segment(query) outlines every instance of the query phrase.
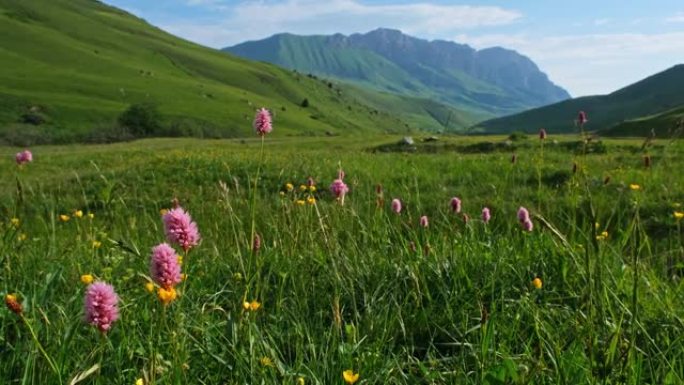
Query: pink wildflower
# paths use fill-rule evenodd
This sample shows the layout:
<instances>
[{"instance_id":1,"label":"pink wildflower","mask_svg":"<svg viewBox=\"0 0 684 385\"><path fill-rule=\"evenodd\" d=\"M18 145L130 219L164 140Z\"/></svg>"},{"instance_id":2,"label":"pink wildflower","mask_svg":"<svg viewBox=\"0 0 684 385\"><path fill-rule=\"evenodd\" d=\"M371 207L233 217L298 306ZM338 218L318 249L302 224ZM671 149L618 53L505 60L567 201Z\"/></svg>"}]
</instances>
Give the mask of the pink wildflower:
<instances>
[{"instance_id":1,"label":"pink wildflower","mask_svg":"<svg viewBox=\"0 0 684 385\"><path fill-rule=\"evenodd\" d=\"M398 214L400 213L402 209L402 205L400 200L395 198L396 199L393 199L391 203L391 210Z\"/></svg>"},{"instance_id":2,"label":"pink wildflower","mask_svg":"<svg viewBox=\"0 0 684 385\"><path fill-rule=\"evenodd\" d=\"M541 128L539 132L539 136L540 140L545 140L547 136L546 130L543 128Z\"/></svg>"},{"instance_id":3,"label":"pink wildflower","mask_svg":"<svg viewBox=\"0 0 684 385\"><path fill-rule=\"evenodd\" d=\"M454 213L460 213L461 211L461 200L457 197L453 197L452 199L451 197L450 204L451 208Z\"/></svg>"},{"instance_id":4,"label":"pink wildflower","mask_svg":"<svg viewBox=\"0 0 684 385\"><path fill-rule=\"evenodd\" d=\"M167 290L181 282L181 268L178 262L178 258L176 252L172 247L165 243L161 243L153 248L150 263L150 273L153 280L158 284Z\"/></svg>"},{"instance_id":5,"label":"pink wildflower","mask_svg":"<svg viewBox=\"0 0 684 385\"><path fill-rule=\"evenodd\" d=\"M577 122L579 125L583 125L587 123L588 121L587 114L583 111L579 111L578 115Z\"/></svg>"},{"instance_id":6,"label":"pink wildflower","mask_svg":"<svg viewBox=\"0 0 684 385\"><path fill-rule=\"evenodd\" d=\"M31 151L27 150L23 150L25 151L20 152L15 155L15 160L18 165L22 165L27 163L32 162L33 158Z\"/></svg>"},{"instance_id":7,"label":"pink wildflower","mask_svg":"<svg viewBox=\"0 0 684 385\"><path fill-rule=\"evenodd\" d=\"M482 217L481 215L482 220L484 223L488 223L490 221L491 217L491 213L489 208L488 207L484 207L482 210Z\"/></svg>"},{"instance_id":8,"label":"pink wildflower","mask_svg":"<svg viewBox=\"0 0 684 385\"><path fill-rule=\"evenodd\" d=\"M200 239L200 237L196 223L192 221L191 216L181 207L175 207L162 216L165 228L165 232L167 239L170 243L175 243L182 247L186 252L191 248L197 245Z\"/></svg>"},{"instance_id":9,"label":"pink wildflower","mask_svg":"<svg viewBox=\"0 0 684 385\"><path fill-rule=\"evenodd\" d=\"M518 210L517 215L519 222L522 223L529 220L529 211L524 207L520 207Z\"/></svg>"},{"instance_id":10,"label":"pink wildflower","mask_svg":"<svg viewBox=\"0 0 684 385\"><path fill-rule=\"evenodd\" d=\"M530 232L533 230L533 223L530 218L526 218L528 219L523 222L522 221L522 226L525 231Z\"/></svg>"},{"instance_id":11,"label":"pink wildflower","mask_svg":"<svg viewBox=\"0 0 684 385\"><path fill-rule=\"evenodd\" d=\"M424 228L427 228L429 224L428 217L424 215L420 217L420 226Z\"/></svg>"},{"instance_id":12,"label":"pink wildflower","mask_svg":"<svg viewBox=\"0 0 684 385\"><path fill-rule=\"evenodd\" d=\"M272 121L270 113L266 108L262 108L257 111L254 119L253 126L254 129L258 135L262 136L271 132L272 130Z\"/></svg>"},{"instance_id":13,"label":"pink wildflower","mask_svg":"<svg viewBox=\"0 0 684 385\"><path fill-rule=\"evenodd\" d=\"M253 242L252 249L253 253L258 253L261 247L261 238L259 234L255 234Z\"/></svg>"},{"instance_id":14,"label":"pink wildflower","mask_svg":"<svg viewBox=\"0 0 684 385\"><path fill-rule=\"evenodd\" d=\"M339 199L341 204L344 204L344 199L345 195L349 192L349 188L343 181L345 174L341 169L338 174L338 179L335 179L330 186L330 190L337 199Z\"/></svg>"},{"instance_id":15,"label":"pink wildflower","mask_svg":"<svg viewBox=\"0 0 684 385\"><path fill-rule=\"evenodd\" d=\"M88 287L85 296L84 304L85 314L85 321L98 328L102 333L106 333L110 329L112 325L119 317L118 302L119 299L111 285L103 282L95 282Z\"/></svg>"}]
</instances>

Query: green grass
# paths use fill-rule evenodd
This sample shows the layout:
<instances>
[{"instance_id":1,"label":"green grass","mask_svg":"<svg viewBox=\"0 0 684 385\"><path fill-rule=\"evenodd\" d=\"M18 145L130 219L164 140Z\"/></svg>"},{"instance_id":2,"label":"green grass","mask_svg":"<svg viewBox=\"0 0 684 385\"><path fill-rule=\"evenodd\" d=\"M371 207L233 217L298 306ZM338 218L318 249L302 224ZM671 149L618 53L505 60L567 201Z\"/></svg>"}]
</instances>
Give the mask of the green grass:
<instances>
[{"instance_id":1,"label":"green grass","mask_svg":"<svg viewBox=\"0 0 684 385\"><path fill-rule=\"evenodd\" d=\"M586 126L587 130L598 131L607 135L640 136L644 134L644 130L639 126L631 125L623 125L625 129L613 130L611 127L633 119L638 119L648 116L663 113L671 109L680 108L684 103L684 95L679 91L684 77L684 65L680 64L607 95L581 97L526 111L513 115L478 123L476 128L488 132L501 132L522 131L531 133L536 132L542 127L553 133L567 133L576 130L574 123L579 111L584 110L588 115L589 121ZM659 132L666 132L669 127L648 127L647 133L653 128L657 128Z\"/></svg>"},{"instance_id":2,"label":"green grass","mask_svg":"<svg viewBox=\"0 0 684 385\"><path fill-rule=\"evenodd\" d=\"M328 87L327 81L311 79L271 65L244 60L176 38L127 13L91 0L22 1L2 0L0 4L0 60L3 64L0 68L0 135L8 143L65 142L82 140L116 125L116 119L130 104L152 102L159 106L166 126L205 137L233 137L250 135L250 124L256 108L266 106L275 112L280 129L277 135L321 135L327 132L338 134L408 131L404 111L389 104L381 111L360 102L353 92ZM45 116L48 122L37 127L17 123L32 109ZM310 103L308 109L299 106L306 97ZM364 91L364 98L373 98L372 92Z\"/></svg>"},{"instance_id":3,"label":"green grass","mask_svg":"<svg viewBox=\"0 0 684 385\"><path fill-rule=\"evenodd\" d=\"M132 384L142 376L159 384L297 384L299 376L308 384L343 384L342 370L360 372L359 384L643 384L680 384L684 378L682 243L681 223L674 219L675 204L684 203L681 169L684 153L681 143L658 140L647 149L653 164L644 168L640 140L608 140L603 153L582 155L571 137L552 137L542 149L537 140L516 147L517 163L510 163L511 151L465 154L462 146L478 145L483 138L446 137L417 153L372 153L374 147L399 140L394 135L344 138L266 138L262 163L259 141L162 139L110 145L35 147L34 162L18 169L12 161L16 148L0 147L0 278L0 294L16 293L24 307L23 319L5 309L0 310L0 384L68 384L77 374L99 365L82 384ZM194 216L202 235L202 243L184 258L183 270L190 278L179 287L182 296L165 308L146 288L150 248L165 240L159 210L170 207L174 198ZM120 297L121 317L105 337L83 322L81 274L91 274L114 285ZM351 190L341 207L327 190L341 164ZM315 206L295 202L310 195L297 188L311 175L318 183ZM520 205L533 212L534 232L522 232L515 216ZM451 196L459 196L470 221L448 211ZM252 223L264 242L258 254L250 251ZM487 226L478 219L484 205L492 209L493 219ZM388 210L391 198L405 203L400 216ZM243 301L259 300L261 308L253 313L243 310ZM95 214L93 219L73 217L74 210ZM428 229L417 225L421 215L431 218ZM378 207L377 184L382 186L384 200ZM544 282L540 290L530 285L535 276ZM294 192L283 191L287 182L294 183ZM68 223L58 220L62 214L72 215ZM595 240L605 230L607 240ZM580 169L572 174L573 161Z\"/></svg>"}]
</instances>

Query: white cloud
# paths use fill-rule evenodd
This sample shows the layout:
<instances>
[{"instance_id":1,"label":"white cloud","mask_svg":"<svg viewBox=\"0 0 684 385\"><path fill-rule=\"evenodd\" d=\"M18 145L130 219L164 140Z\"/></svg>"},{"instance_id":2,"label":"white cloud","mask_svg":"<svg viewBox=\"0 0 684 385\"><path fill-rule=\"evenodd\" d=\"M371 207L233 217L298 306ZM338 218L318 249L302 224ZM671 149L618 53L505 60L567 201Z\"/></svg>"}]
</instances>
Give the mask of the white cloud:
<instances>
[{"instance_id":1,"label":"white cloud","mask_svg":"<svg viewBox=\"0 0 684 385\"><path fill-rule=\"evenodd\" d=\"M354 0L286 0L281 2L247 1L228 7L226 2L218 0L186 0L186 4L210 9L217 12L218 17L198 23L168 22L161 27L191 40L215 47L221 47L238 43L247 40L264 38L276 33L285 32L304 34L319 34L364 32L380 27L396 28L410 34L444 36L472 28L504 25L513 23L523 18L519 11L493 6L444 5L426 3L370 5Z\"/></svg>"},{"instance_id":2,"label":"white cloud","mask_svg":"<svg viewBox=\"0 0 684 385\"><path fill-rule=\"evenodd\" d=\"M679 12L673 16L666 18L666 22L671 23L684 23L684 12Z\"/></svg>"},{"instance_id":3,"label":"white cloud","mask_svg":"<svg viewBox=\"0 0 684 385\"><path fill-rule=\"evenodd\" d=\"M684 32L671 32L655 34L634 33L612 34L598 34L563 36L532 36L524 34L471 36L463 34L456 36L454 40L467 43L479 48L489 47L496 45L514 49L530 57L555 83L568 88L572 95L606 94L684 61Z\"/></svg>"}]
</instances>

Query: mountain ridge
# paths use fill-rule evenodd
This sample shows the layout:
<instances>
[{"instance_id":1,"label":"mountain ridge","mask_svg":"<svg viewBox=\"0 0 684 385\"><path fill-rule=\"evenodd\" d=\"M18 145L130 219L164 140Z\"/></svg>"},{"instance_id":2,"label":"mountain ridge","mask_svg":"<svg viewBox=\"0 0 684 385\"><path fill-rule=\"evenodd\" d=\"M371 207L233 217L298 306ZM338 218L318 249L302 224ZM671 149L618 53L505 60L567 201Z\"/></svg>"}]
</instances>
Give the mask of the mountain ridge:
<instances>
[{"instance_id":1,"label":"mountain ridge","mask_svg":"<svg viewBox=\"0 0 684 385\"><path fill-rule=\"evenodd\" d=\"M534 62L527 57L509 49L494 47L478 50L464 44L443 40L426 40L413 37L394 29L379 28L366 33L303 36L289 33L280 33L265 39L245 42L222 50L250 59L264 61L300 71L324 75L353 81L382 90L411 96L426 97L456 106L491 115L503 115L569 98L569 94L549 80Z\"/></svg>"}]
</instances>

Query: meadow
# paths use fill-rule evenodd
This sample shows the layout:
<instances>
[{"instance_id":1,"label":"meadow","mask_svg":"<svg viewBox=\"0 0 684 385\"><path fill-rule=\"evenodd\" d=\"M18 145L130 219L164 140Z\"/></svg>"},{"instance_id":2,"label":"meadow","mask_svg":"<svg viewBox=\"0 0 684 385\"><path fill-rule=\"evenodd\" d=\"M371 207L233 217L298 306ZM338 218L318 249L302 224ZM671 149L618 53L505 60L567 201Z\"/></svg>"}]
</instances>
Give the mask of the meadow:
<instances>
[{"instance_id":1,"label":"meadow","mask_svg":"<svg viewBox=\"0 0 684 385\"><path fill-rule=\"evenodd\" d=\"M684 380L684 286L681 280L684 264L682 223L684 144L672 140L612 139L584 144L575 136L521 139L502 146L504 137L446 137L408 149L376 146L396 142L400 137L378 135L323 138L268 137L242 140L153 139L119 144L33 147L33 162L18 167L13 160L18 148L0 147L0 294L10 306L0 309L0 384L681 384ZM177 206L183 207L197 224L202 241L187 250L173 245L182 258L182 277L172 299L150 276L151 249L166 241L162 215ZM118 295L119 317L105 333L84 320L84 297L92 280L110 283ZM342 169L348 190L343 203L328 190ZM528 209L533 229L525 229L517 218L520 206ZM449 204L454 196L461 200L460 213ZM482 220L483 207L489 208L492 220ZM401 201L400 214L391 205L393 198Z\"/></svg>"}]
</instances>

